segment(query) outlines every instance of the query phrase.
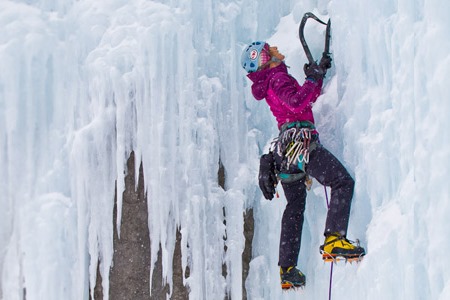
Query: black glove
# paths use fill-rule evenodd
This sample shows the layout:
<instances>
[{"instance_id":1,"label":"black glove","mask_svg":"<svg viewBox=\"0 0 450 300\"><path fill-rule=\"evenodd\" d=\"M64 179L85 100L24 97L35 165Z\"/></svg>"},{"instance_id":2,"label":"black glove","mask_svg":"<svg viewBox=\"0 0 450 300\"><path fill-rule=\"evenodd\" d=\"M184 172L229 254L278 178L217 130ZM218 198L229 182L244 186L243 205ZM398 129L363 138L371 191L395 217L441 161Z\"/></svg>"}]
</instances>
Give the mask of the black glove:
<instances>
[{"instance_id":1,"label":"black glove","mask_svg":"<svg viewBox=\"0 0 450 300\"><path fill-rule=\"evenodd\" d=\"M259 182L259 186L265 198L269 200L273 199L275 192L276 192L275 188L277 184L277 178L275 173L274 160L273 155L270 151L270 153L262 155L260 159Z\"/></svg>"},{"instance_id":2,"label":"black glove","mask_svg":"<svg viewBox=\"0 0 450 300\"><path fill-rule=\"evenodd\" d=\"M323 53L323 55L319 63L319 66L326 72L327 69L331 68L331 63L332 59L329 53Z\"/></svg>"},{"instance_id":3,"label":"black glove","mask_svg":"<svg viewBox=\"0 0 450 300\"><path fill-rule=\"evenodd\" d=\"M306 76L306 79L308 79L316 82L324 78L326 73L326 69L323 68L315 63L309 64L308 63L304 65L304 72Z\"/></svg>"}]
</instances>

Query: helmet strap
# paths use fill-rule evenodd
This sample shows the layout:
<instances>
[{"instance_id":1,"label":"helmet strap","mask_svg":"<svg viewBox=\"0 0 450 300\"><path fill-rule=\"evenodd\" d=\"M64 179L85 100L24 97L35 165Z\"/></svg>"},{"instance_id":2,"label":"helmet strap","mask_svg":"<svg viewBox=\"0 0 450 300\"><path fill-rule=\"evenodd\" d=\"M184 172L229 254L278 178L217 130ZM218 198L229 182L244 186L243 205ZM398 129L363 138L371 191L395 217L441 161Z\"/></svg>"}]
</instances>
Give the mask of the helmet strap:
<instances>
[{"instance_id":1,"label":"helmet strap","mask_svg":"<svg viewBox=\"0 0 450 300\"><path fill-rule=\"evenodd\" d=\"M281 62L283 61L278 58L272 56L270 60L264 64L259 67L258 70L259 71L267 68L271 63L276 62Z\"/></svg>"}]
</instances>

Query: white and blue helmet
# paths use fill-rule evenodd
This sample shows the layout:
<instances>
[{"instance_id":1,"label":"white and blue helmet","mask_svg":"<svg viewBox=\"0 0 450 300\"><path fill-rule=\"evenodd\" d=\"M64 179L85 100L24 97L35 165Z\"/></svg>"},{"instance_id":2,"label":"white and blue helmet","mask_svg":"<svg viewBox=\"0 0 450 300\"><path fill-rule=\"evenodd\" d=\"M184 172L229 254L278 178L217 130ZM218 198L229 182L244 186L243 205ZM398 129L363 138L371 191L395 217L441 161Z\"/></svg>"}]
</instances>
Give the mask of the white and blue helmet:
<instances>
[{"instance_id":1,"label":"white and blue helmet","mask_svg":"<svg viewBox=\"0 0 450 300\"><path fill-rule=\"evenodd\" d=\"M241 64L244 69L249 73L257 71L260 66L260 57L263 49L266 43L267 42L261 41L255 41L245 48L242 54L241 59Z\"/></svg>"}]
</instances>

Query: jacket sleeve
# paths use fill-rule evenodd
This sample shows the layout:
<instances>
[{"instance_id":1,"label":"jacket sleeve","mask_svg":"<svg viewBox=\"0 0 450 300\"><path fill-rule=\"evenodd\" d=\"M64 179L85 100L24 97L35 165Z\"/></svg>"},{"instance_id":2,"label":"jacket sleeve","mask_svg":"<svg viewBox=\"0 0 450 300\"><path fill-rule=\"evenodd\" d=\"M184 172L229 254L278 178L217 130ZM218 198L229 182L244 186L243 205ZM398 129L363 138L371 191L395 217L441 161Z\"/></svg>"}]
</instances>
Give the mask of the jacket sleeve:
<instances>
[{"instance_id":1,"label":"jacket sleeve","mask_svg":"<svg viewBox=\"0 0 450 300\"><path fill-rule=\"evenodd\" d=\"M264 99L267 95L267 83L263 81L261 82L257 82L252 85L252 93L254 97L256 100L260 100Z\"/></svg>"},{"instance_id":2,"label":"jacket sleeve","mask_svg":"<svg viewBox=\"0 0 450 300\"><path fill-rule=\"evenodd\" d=\"M303 85L304 86L300 86L295 78L290 75L286 73L279 73L273 77L270 84L272 90L278 97L285 104L288 109L294 113L299 113L303 111L307 106L309 106L315 102L320 94L322 86L322 79L318 82L314 82L306 79Z\"/></svg>"}]
</instances>

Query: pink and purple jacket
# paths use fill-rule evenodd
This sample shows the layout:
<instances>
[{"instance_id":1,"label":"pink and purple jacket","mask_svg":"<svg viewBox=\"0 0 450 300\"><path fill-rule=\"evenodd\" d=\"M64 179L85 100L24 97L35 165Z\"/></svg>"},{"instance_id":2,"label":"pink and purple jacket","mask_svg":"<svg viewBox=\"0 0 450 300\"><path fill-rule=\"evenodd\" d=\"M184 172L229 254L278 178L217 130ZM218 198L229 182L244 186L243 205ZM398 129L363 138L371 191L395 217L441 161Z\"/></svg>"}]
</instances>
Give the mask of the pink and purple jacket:
<instances>
[{"instance_id":1,"label":"pink and purple jacket","mask_svg":"<svg viewBox=\"0 0 450 300\"><path fill-rule=\"evenodd\" d=\"M256 100L261 100L265 98L270 108L278 123L279 130L283 124L298 121L308 121L314 124L314 119L312 111L312 105L317 99L320 94L322 86L322 80L315 82L306 79L302 87L300 86L296 79L287 72L287 66L283 62L279 66L251 73L246 76L253 82L252 87L252 93Z\"/></svg>"}]
</instances>

